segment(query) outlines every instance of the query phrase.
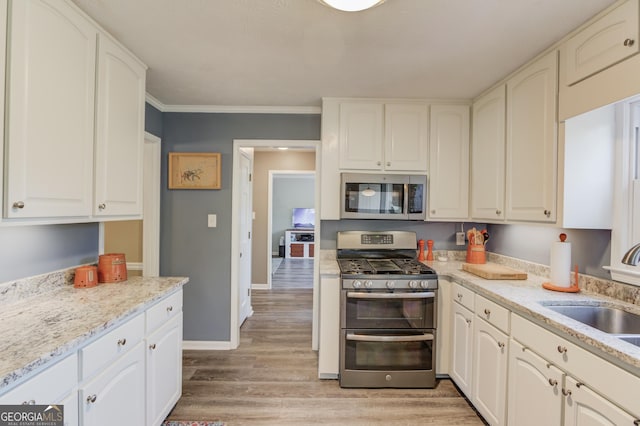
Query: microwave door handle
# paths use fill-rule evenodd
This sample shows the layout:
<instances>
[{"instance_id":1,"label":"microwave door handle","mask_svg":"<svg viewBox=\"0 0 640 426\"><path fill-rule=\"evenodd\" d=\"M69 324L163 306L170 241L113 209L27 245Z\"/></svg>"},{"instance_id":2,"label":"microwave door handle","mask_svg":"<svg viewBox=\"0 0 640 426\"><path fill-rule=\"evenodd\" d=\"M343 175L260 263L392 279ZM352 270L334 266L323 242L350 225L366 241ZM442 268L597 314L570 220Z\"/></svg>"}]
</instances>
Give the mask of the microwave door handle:
<instances>
[{"instance_id":1,"label":"microwave door handle","mask_svg":"<svg viewBox=\"0 0 640 426\"><path fill-rule=\"evenodd\" d=\"M375 293L353 292L347 292L347 298L356 299L420 299L435 298L435 292L413 292L415 293L408 292L386 293Z\"/></svg>"},{"instance_id":2,"label":"microwave door handle","mask_svg":"<svg viewBox=\"0 0 640 426\"><path fill-rule=\"evenodd\" d=\"M433 334L410 335L402 336L394 336L372 335L366 335L351 333L346 333L346 340L352 341L373 342L385 342L389 343L402 342L409 342L430 341L434 340Z\"/></svg>"},{"instance_id":3,"label":"microwave door handle","mask_svg":"<svg viewBox=\"0 0 640 426\"><path fill-rule=\"evenodd\" d=\"M409 216L409 184L405 183L403 186L404 193L403 202L403 214L408 220Z\"/></svg>"}]
</instances>

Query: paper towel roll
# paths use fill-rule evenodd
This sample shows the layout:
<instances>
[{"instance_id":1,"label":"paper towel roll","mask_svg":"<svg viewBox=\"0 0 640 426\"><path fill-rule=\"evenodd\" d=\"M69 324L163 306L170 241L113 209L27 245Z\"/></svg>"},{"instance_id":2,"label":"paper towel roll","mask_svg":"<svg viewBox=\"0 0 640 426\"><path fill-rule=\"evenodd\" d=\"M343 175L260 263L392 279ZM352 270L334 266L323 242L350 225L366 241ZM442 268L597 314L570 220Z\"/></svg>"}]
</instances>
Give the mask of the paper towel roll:
<instances>
[{"instance_id":1,"label":"paper towel roll","mask_svg":"<svg viewBox=\"0 0 640 426\"><path fill-rule=\"evenodd\" d=\"M560 287L570 287L571 255L571 243L565 242L554 242L551 247L550 266L550 278L551 284Z\"/></svg>"}]
</instances>

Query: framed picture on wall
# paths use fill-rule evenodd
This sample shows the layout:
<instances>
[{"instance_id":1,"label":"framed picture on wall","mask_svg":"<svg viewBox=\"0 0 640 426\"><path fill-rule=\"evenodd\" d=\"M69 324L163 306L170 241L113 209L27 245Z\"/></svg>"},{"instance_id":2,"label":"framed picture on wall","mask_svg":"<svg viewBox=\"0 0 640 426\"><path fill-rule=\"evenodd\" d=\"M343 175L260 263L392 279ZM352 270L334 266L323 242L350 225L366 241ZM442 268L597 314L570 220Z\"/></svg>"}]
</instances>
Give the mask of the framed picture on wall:
<instances>
[{"instance_id":1,"label":"framed picture on wall","mask_svg":"<svg viewBox=\"0 0 640 426\"><path fill-rule=\"evenodd\" d=\"M221 153L169 153L168 166L168 185L169 189L221 189Z\"/></svg>"}]
</instances>

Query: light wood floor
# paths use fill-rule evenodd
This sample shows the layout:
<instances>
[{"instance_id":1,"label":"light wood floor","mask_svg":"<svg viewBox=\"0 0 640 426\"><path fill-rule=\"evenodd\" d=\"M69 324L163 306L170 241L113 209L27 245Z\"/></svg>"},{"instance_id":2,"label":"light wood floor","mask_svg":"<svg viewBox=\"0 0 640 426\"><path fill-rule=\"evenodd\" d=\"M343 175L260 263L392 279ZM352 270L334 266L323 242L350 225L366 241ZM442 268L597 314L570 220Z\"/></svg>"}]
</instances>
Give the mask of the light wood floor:
<instances>
[{"instance_id":1,"label":"light wood floor","mask_svg":"<svg viewBox=\"0 0 640 426\"><path fill-rule=\"evenodd\" d=\"M336 380L318 380L317 375L317 355L311 348L312 289L255 290L252 295L254 315L241 326L241 343L238 349L231 351L184 351L183 394L168 420L193 420L222 421L229 425L484 425L482 421L449 380L441 380L435 389L406 390L396 389L341 389Z\"/></svg>"},{"instance_id":2,"label":"light wood floor","mask_svg":"<svg viewBox=\"0 0 640 426\"><path fill-rule=\"evenodd\" d=\"M313 269L314 259L298 259L284 258L277 268L273 273L272 278L272 289L297 288L302 288L311 289L313 286Z\"/></svg>"}]
</instances>

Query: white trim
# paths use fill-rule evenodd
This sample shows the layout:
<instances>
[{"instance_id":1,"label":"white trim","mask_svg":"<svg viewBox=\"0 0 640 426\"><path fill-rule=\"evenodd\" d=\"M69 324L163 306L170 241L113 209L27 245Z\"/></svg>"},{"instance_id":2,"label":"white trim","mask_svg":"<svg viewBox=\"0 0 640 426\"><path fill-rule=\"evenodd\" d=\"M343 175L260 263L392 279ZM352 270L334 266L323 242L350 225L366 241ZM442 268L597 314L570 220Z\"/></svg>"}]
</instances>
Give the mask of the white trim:
<instances>
[{"instance_id":1,"label":"white trim","mask_svg":"<svg viewBox=\"0 0 640 426\"><path fill-rule=\"evenodd\" d=\"M229 350L234 349L231 344L227 341L190 341L184 340L182 343L182 349L185 350Z\"/></svg>"},{"instance_id":2,"label":"white trim","mask_svg":"<svg viewBox=\"0 0 640 426\"><path fill-rule=\"evenodd\" d=\"M163 103L149 93L146 93L146 102L153 106L161 112L203 113L234 113L247 114L251 113L264 114L321 114L322 111L320 106L267 106L233 105L168 105Z\"/></svg>"},{"instance_id":3,"label":"white trim","mask_svg":"<svg viewBox=\"0 0 640 426\"><path fill-rule=\"evenodd\" d=\"M270 288L270 284L258 283L252 283L251 285L251 289L254 290L269 290Z\"/></svg>"},{"instance_id":4,"label":"white trim","mask_svg":"<svg viewBox=\"0 0 640 426\"><path fill-rule=\"evenodd\" d=\"M232 255L239 252L239 214L239 163L240 149L250 147L295 146L309 146L314 148L316 161L316 173L320 170L320 158L321 140L267 140L237 139L233 141L232 184L232 215L231 226L232 230L231 251L231 278L230 301L230 348L236 349L239 345L240 326L239 322L238 267L238 256ZM313 295L314 317L312 341L312 349L317 349L317 331L318 287L319 255L314 257L314 272ZM316 209L320 212L319 184L320 180L319 175L315 182L316 188ZM316 230L320 236L319 222L319 215L316 215Z\"/></svg>"},{"instance_id":5,"label":"white trim","mask_svg":"<svg viewBox=\"0 0 640 426\"><path fill-rule=\"evenodd\" d=\"M126 265L127 270L138 271L143 271L143 263L141 262L127 262Z\"/></svg>"},{"instance_id":6,"label":"white trim","mask_svg":"<svg viewBox=\"0 0 640 426\"><path fill-rule=\"evenodd\" d=\"M99 222L98 227L98 254L100 255L105 253L105 227L104 222Z\"/></svg>"},{"instance_id":7,"label":"white trim","mask_svg":"<svg viewBox=\"0 0 640 426\"><path fill-rule=\"evenodd\" d=\"M151 133L145 132L144 143L144 168L143 172L145 176L143 180L143 251L142 255L143 259L143 275L151 277L159 276L160 263L160 221L161 153L161 139Z\"/></svg>"}]
</instances>

